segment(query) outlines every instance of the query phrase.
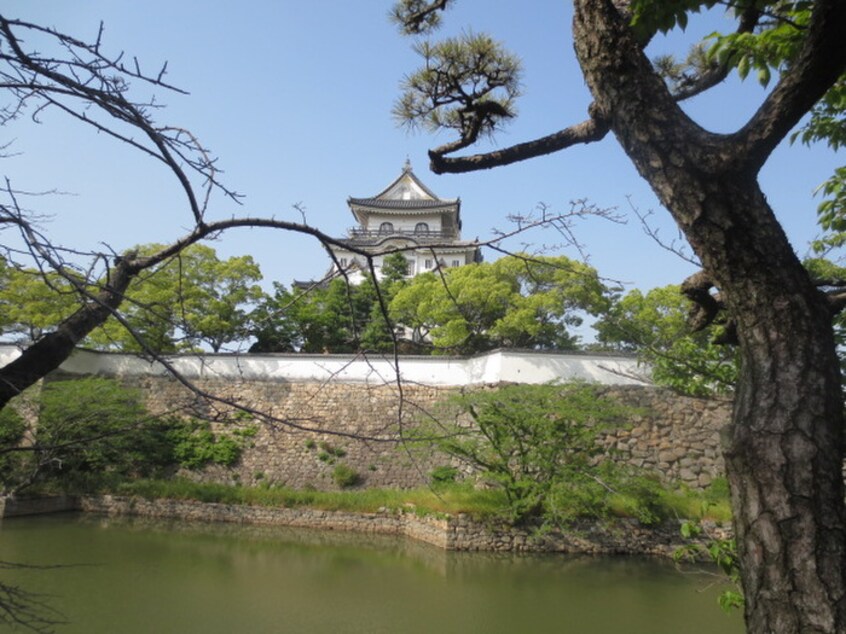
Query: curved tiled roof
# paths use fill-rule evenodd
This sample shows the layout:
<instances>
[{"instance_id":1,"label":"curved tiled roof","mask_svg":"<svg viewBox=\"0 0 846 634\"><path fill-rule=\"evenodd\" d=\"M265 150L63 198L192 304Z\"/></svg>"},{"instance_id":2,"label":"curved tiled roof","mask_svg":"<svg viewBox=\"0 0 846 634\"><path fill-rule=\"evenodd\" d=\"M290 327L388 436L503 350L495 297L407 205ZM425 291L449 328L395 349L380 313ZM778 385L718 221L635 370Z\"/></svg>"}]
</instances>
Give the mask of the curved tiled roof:
<instances>
[{"instance_id":1,"label":"curved tiled roof","mask_svg":"<svg viewBox=\"0 0 846 634\"><path fill-rule=\"evenodd\" d=\"M454 218L452 223L461 228L460 211L461 203L460 199L441 199L420 181L411 168L410 161L406 162L401 174L379 193L374 196L361 198L349 197L347 202L353 214L362 225L366 225L366 215L387 212L398 215L413 215L427 213L442 213Z\"/></svg>"},{"instance_id":2,"label":"curved tiled roof","mask_svg":"<svg viewBox=\"0 0 846 634\"><path fill-rule=\"evenodd\" d=\"M429 210L442 209L447 210L456 206L460 201L459 199L451 200L445 200L437 199L433 200L419 199L391 199L369 198L354 198L350 197L347 204L363 207L369 207L377 209L418 210Z\"/></svg>"}]
</instances>

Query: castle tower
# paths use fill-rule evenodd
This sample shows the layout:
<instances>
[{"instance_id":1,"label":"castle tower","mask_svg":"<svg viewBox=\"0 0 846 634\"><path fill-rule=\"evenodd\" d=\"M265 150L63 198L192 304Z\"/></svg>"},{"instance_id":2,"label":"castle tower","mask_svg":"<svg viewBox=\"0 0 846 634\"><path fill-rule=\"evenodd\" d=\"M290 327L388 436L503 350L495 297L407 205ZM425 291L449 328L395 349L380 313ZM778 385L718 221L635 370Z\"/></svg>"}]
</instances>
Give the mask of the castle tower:
<instances>
[{"instance_id":1,"label":"castle tower","mask_svg":"<svg viewBox=\"0 0 846 634\"><path fill-rule=\"evenodd\" d=\"M478 242L461 241L460 199L441 199L422 183L407 160L401 174L377 195L365 198L350 197L347 203L357 223L343 240L344 246L330 246L336 258L353 283L360 282L367 265L364 257L351 249L358 249L372 256L378 278L384 256L400 249L407 260L409 277L439 268L454 267L481 261L481 254ZM333 273L340 272L333 263Z\"/></svg>"}]
</instances>

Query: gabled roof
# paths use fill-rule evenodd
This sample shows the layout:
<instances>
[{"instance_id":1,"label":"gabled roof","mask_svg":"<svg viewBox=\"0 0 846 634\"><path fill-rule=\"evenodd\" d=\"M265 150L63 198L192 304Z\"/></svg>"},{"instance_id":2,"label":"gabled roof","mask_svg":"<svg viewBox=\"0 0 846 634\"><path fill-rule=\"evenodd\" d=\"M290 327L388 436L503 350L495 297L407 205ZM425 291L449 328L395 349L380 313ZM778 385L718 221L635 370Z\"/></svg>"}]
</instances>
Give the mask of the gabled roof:
<instances>
[{"instance_id":1,"label":"gabled roof","mask_svg":"<svg viewBox=\"0 0 846 634\"><path fill-rule=\"evenodd\" d=\"M348 198L348 202L355 215L357 210L364 210L368 208L381 210L389 209L401 212L418 212L424 210L449 212L457 209L460 204L459 199L441 199L424 184L414 173L411 167L410 161L407 160L400 176L379 193L374 196L366 198Z\"/></svg>"}]
</instances>

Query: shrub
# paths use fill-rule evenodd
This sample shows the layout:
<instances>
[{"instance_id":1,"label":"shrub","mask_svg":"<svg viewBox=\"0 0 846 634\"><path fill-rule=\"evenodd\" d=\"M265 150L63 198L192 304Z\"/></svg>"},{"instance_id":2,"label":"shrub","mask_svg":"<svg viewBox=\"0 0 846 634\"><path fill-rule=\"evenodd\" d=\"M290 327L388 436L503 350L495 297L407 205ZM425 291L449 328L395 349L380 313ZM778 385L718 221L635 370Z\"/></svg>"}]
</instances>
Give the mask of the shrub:
<instances>
[{"instance_id":1,"label":"shrub","mask_svg":"<svg viewBox=\"0 0 846 634\"><path fill-rule=\"evenodd\" d=\"M34 442L27 456L27 479L12 477L2 458L11 454L0 453L0 472L6 489L15 490L33 483L67 490L94 489L130 478L164 476L178 465L197 469L209 463L230 466L239 460L244 445L257 431L255 425L215 434L208 423L155 417L147 413L139 390L122 385L119 381L100 377L88 378L47 382L38 397L39 419L34 435ZM0 411L0 446L17 443L25 427L10 407Z\"/></svg>"},{"instance_id":2,"label":"shrub","mask_svg":"<svg viewBox=\"0 0 846 634\"><path fill-rule=\"evenodd\" d=\"M330 456L339 458L344 457L347 453L345 449L338 447L336 447L327 442L323 441L318 444L318 445L322 452Z\"/></svg>"},{"instance_id":3,"label":"shrub","mask_svg":"<svg viewBox=\"0 0 846 634\"><path fill-rule=\"evenodd\" d=\"M543 518L557 520L569 517L570 513L560 513L555 509L572 507L582 509L594 507L592 499L608 495L607 488L600 483L601 449L596 442L597 435L602 429L618 422L635 411L599 395L595 386L575 383L566 385L513 385L494 390L478 390L454 397L446 406L458 411L452 424L441 421L437 425L421 426L417 433L436 438L435 445L451 456L473 467L482 478L503 489L508 501L508 514L515 523Z\"/></svg>"},{"instance_id":4,"label":"shrub","mask_svg":"<svg viewBox=\"0 0 846 634\"><path fill-rule=\"evenodd\" d=\"M118 478L155 475L174 462L173 448L168 435L175 425L175 421L151 417L143 406L139 391L122 385L116 380L96 377L48 382L39 395L40 411L33 452L39 479L61 478L61 486L80 487L97 486L106 481Z\"/></svg>"},{"instance_id":5,"label":"shrub","mask_svg":"<svg viewBox=\"0 0 846 634\"><path fill-rule=\"evenodd\" d=\"M187 469L198 470L209 464L214 464L224 466L231 466L237 463L240 458L247 439L255 435L256 431L255 427L250 427L214 433L208 421L190 420L181 423L170 432L169 437L173 445L173 453L179 465Z\"/></svg>"},{"instance_id":6,"label":"shrub","mask_svg":"<svg viewBox=\"0 0 846 634\"><path fill-rule=\"evenodd\" d=\"M430 473L430 478L433 485L438 485L451 483L456 481L459 471L456 467L443 465L445 466L439 466L433 469Z\"/></svg>"},{"instance_id":7,"label":"shrub","mask_svg":"<svg viewBox=\"0 0 846 634\"><path fill-rule=\"evenodd\" d=\"M361 477L359 473L347 465L340 462L333 470L332 476L333 480L339 487L344 488L355 486L361 482Z\"/></svg>"},{"instance_id":8,"label":"shrub","mask_svg":"<svg viewBox=\"0 0 846 634\"><path fill-rule=\"evenodd\" d=\"M20 470L23 465L24 459L21 453L13 450L22 442L27 426L26 422L14 408L8 405L0 411L0 482L3 488L0 493L8 493L14 490L15 483L18 479Z\"/></svg>"}]
</instances>

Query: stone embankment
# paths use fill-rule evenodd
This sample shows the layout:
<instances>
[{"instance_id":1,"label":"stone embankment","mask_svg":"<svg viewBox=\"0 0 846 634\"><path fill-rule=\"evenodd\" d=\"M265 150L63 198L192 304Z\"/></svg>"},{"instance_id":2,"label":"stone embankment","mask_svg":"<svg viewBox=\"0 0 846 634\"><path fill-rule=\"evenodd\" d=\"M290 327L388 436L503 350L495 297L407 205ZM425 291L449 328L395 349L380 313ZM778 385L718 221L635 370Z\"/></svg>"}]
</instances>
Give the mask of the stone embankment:
<instances>
[{"instance_id":1,"label":"stone embankment","mask_svg":"<svg viewBox=\"0 0 846 634\"><path fill-rule=\"evenodd\" d=\"M627 554L669 556L683 543L677 522L668 522L660 526L644 527L634 520L623 520L610 524L584 521L576 524L567 532L553 531L538 535L531 531L512 527L503 522L476 520L465 514L453 516L419 516L412 511L396 512L386 510L378 513L357 513L300 508L286 508L219 504L180 500L154 500L106 495L75 498L68 497L26 501L0 501L0 516L5 517L73 510L113 516L136 516L158 519L173 519L197 522L223 522L241 524L281 526L403 536L449 551L483 551L537 553ZM724 538L729 529L714 528Z\"/></svg>"},{"instance_id":2,"label":"stone embankment","mask_svg":"<svg viewBox=\"0 0 846 634\"><path fill-rule=\"evenodd\" d=\"M239 464L229 469L211 469L201 475L202 480L255 485L261 482L299 488L333 489L332 470L337 463L344 463L360 475L362 486L408 488L428 485L430 471L439 466L459 466L450 457L422 444L402 441L423 417L447 415L443 405L458 389L408 384L399 392L396 385L373 385L342 383L292 383L268 381L234 381L204 380L195 382L200 389L253 410L272 414L279 424L257 424L255 436L245 448ZM684 397L655 387L617 385L600 387L602 394L632 408L633 415L614 429L604 430L598 440L615 459L657 474L665 482L680 482L694 489L703 489L725 471L720 449L719 431L729 422L731 407L730 401ZM145 377L132 381L146 395L148 407L155 413L179 411L208 418L225 416L225 406L216 411L171 378ZM472 389L496 389L495 384Z\"/></svg>"}]
</instances>

